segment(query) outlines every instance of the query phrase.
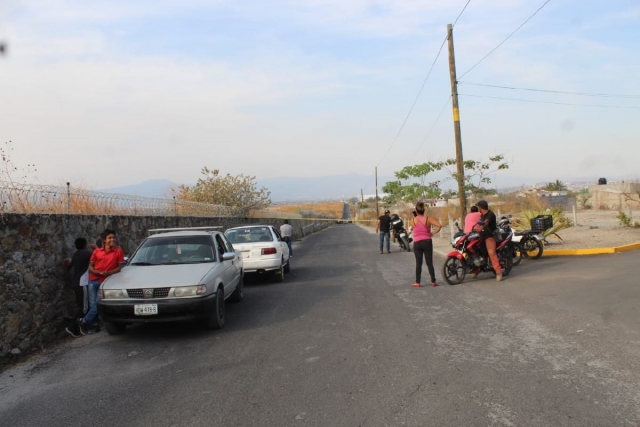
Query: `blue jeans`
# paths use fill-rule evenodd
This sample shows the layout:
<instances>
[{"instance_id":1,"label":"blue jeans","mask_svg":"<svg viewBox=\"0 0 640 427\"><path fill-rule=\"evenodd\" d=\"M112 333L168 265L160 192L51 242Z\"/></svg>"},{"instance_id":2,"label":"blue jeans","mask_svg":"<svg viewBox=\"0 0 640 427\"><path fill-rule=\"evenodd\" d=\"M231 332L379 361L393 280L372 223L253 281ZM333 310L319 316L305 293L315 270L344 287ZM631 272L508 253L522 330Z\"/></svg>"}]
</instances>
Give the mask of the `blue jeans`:
<instances>
[{"instance_id":1,"label":"blue jeans","mask_svg":"<svg viewBox=\"0 0 640 427\"><path fill-rule=\"evenodd\" d=\"M283 238L287 244L289 251L291 257L293 254L292 248L291 237L287 236L284 236Z\"/></svg>"},{"instance_id":2,"label":"blue jeans","mask_svg":"<svg viewBox=\"0 0 640 427\"><path fill-rule=\"evenodd\" d=\"M386 240L386 248L389 253L390 251L390 233L388 232L379 232L380 246L380 250L382 253L383 249L383 245L385 238Z\"/></svg>"},{"instance_id":3,"label":"blue jeans","mask_svg":"<svg viewBox=\"0 0 640 427\"><path fill-rule=\"evenodd\" d=\"M93 280L88 282L88 288L89 310L83 319L84 323L91 325L95 323L97 319L98 313L99 289L101 283L97 280Z\"/></svg>"}]
</instances>

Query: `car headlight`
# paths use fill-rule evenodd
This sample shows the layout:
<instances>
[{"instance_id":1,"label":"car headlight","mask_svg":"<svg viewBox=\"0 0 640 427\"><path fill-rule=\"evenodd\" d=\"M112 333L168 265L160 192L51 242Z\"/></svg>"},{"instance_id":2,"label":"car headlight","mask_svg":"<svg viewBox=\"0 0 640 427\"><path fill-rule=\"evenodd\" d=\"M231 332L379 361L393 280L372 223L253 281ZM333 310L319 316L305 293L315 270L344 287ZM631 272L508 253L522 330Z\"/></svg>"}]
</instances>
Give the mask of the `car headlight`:
<instances>
[{"instance_id":1,"label":"car headlight","mask_svg":"<svg viewBox=\"0 0 640 427\"><path fill-rule=\"evenodd\" d=\"M201 295L206 292L206 285L199 285L195 286L175 287L174 292L175 297L185 297Z\"/></svg>"},{"instance_id":2,"label":"car headlight","mask_svg":"<svg viewBox=\"0 0 640 427\"><path fill-rule=\"evenodd\" d=\"M118 299L123 298L123 291L118 289L116 290L106 289L102 289L101 292L101 298L104 299Z\"/></svg>"}]
</instances>

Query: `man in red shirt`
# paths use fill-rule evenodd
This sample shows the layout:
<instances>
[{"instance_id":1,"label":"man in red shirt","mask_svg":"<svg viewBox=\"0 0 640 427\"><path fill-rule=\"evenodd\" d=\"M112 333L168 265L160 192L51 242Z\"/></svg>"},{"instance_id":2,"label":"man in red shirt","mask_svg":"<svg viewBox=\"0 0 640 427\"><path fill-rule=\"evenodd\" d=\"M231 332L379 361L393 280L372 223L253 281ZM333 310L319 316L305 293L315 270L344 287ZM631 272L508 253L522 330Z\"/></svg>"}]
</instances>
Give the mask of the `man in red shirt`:
<instances>
[{"instance_id":1,"label":"man in red shirt","mask_svg":"<svg viewBox=\"0 0 640 427\"><path fill-rule=\"evenodd\" d=\"M91 256L89 266L89 282L88 286L89 300L89 310L84 318L78 320L78 324L81 334L86 335L88 326L96 323L98 313L99 287L106 278L121 271L124 264L124 252L118 247L116 247L116 232L107 228L102 235L103 243L103 247L94 250Z\"/></svg>"}]
</instances>

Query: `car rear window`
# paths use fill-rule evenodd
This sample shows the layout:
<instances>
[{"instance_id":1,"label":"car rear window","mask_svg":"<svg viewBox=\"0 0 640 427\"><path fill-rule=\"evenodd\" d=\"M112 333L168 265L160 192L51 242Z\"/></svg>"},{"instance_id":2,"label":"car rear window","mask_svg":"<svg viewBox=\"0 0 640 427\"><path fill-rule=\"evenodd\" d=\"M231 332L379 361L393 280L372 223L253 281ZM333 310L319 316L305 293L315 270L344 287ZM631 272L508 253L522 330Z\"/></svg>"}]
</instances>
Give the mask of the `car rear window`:
<instances>
[{"instance_id":1,"label":"car rear window","mask_svg":"<svg viewBox=\"0 0 640 427\"><path fill-rule=\"evenodd\" d=\"M136 265L181 264L211 262L215 261L213 246L211 236L199 235L194 236L171 236L150 238L144 241L131 260L129 264Z\"/></svg>"},{"instance_id":2,"label":"car rear window","mask_svg":"<svg viewBox=\"0 0 640 427\"><path fill-rule=\"evenodd\" d=\"M225 235L232 244L237 244L261 242L269 242L273 241L272 233L268 227L249 227L247 228L226 230Z\"/></svg>"}]
</instances>

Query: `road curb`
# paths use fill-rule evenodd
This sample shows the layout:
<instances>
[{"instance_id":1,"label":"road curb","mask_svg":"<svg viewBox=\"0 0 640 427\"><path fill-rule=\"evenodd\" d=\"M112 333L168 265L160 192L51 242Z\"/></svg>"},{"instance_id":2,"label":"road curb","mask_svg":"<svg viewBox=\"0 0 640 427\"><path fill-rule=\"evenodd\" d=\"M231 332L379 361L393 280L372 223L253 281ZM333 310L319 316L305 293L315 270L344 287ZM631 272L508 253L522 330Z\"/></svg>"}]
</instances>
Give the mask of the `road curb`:
<instances>
[{"instance_id":1,"label":"road curb","mask_svg":"<svg viewBox=\"0 0 640 427\"><path fill-rule=\"evenodd\" d=\"M610 254L623 252L633 250L640 249L640 242L621 246L604 248L576 249L571 249L545 250L541 256L572 256L591 255Z\"/></svg>"}]
</instances>

